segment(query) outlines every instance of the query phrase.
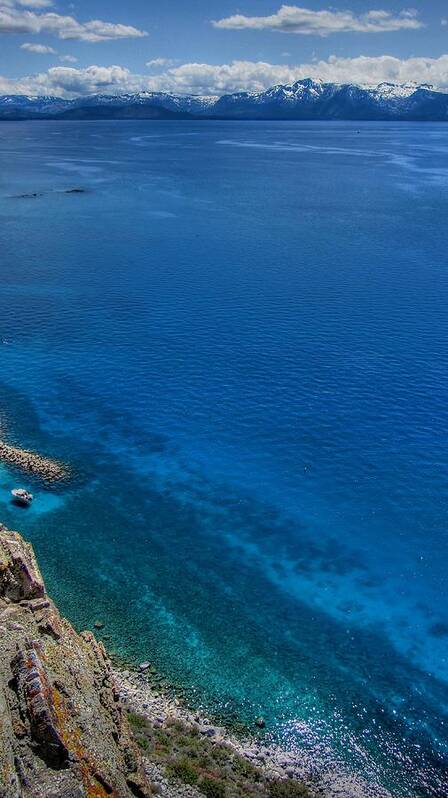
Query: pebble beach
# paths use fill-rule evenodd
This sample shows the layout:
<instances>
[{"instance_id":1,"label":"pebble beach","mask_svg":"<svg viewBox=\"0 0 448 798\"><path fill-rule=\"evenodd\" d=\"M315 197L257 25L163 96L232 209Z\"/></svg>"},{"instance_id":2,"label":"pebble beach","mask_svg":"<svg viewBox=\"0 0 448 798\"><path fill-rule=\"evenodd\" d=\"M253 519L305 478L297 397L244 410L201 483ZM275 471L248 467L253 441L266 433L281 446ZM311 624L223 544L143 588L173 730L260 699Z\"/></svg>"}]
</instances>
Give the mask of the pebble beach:
<instances>
[{"instance_id":1,"label":"pebble beach","mask_svg":"<svg viewBox=\"0 0 448 798\"><path fill-rule=\"evenodd\" d=\"M154 687L145 662L143 669L138 671L115 669L114 676L122 702L131 711L148 719L153 727L161 729L174 720L179 720L216 744L223 744L263 771L268 779L304 781L313 795L329 798L391 798L390 793L379 786L334 767L318 770L314 753L301 751L287 750L276 743L268 730L260 734L259 719L254 719L254 733L236 734L229 729L213 722L205 712L192 710L180 699L170 694L166 690ZM193 786L178 785L178 792L174 792L172 780L167 780L163 772L152 764L147 775L160 786L160 794L166 798L198 798L201 794Z\"/></svg>"}]
</instances>

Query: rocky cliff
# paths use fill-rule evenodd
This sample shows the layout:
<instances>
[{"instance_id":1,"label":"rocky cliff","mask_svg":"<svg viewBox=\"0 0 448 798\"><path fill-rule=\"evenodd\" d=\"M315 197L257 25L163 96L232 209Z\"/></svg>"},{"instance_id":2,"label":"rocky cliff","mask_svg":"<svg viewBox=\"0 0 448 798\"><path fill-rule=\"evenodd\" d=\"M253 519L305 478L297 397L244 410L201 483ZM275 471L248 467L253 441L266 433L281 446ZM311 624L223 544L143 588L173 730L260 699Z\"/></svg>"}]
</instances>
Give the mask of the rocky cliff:
<instances>
[{"instance_id":1,"label":"rocky cliff","mask_svg":"<svg viewBox=\"0 0 448 798\"><path fill-rule=\"evenodd\" d=\"M61 617L48 596L31 547L17 534L0 526L0 798L131 798L146 798L151 794L143 772L139 751L132 740L126 714L121 706L105 650L89 631L78 635L69 623Z\"/></svg>"}]
</instances>

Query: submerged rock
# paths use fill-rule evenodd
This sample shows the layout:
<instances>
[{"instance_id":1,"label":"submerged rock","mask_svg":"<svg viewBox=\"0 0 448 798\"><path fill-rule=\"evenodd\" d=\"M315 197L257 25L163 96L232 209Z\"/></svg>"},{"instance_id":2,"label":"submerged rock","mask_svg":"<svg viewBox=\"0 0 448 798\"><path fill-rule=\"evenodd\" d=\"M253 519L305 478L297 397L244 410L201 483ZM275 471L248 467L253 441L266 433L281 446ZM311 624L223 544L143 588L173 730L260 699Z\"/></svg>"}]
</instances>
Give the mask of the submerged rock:
<instances>
[{"instance_id":1,"label":"submerged rock","mask_svg":"<svg viewBox=\"0 0 448 798\"><path fill-rule=\"evenodd\" d=\"M37 198L43 195L43 192L32 192L28 193L25 193L17 195L14 195L13 199L22 199L33 198Z\"/></svg>"},{"instance_id":2,"label":"submerged rock","mask_svg":"<svg viewBox=\"0 0 448 798\"><path fill-rule=\"evenodd\" d=\"M12 199L31 199L38 198L52 193L54 192L29 192L16 195L12 195ZM75 187L59 191L56 190L56 193L61 193L70 195L73 194L82 194L87 193L87 189L80 187Z\"/></svg>"},{"instance_id":3,"label":"submerged rock","mask_svg":"<svg viewBox=\"0 0 448 798\"><path fill-rule=\"evenodd\" d=\"M9 531L0 525L0 636L2 652L0 660L0 797L5 798L22 798L26 795L35 798L107 798L145 798L151 794L143 769L139 752L132 739L125 711L121 707L110 664L103 646L88 631L78 635L67 621L62 618L48 596L31 547L17 533Z\"/></svg>"}]
</instances>

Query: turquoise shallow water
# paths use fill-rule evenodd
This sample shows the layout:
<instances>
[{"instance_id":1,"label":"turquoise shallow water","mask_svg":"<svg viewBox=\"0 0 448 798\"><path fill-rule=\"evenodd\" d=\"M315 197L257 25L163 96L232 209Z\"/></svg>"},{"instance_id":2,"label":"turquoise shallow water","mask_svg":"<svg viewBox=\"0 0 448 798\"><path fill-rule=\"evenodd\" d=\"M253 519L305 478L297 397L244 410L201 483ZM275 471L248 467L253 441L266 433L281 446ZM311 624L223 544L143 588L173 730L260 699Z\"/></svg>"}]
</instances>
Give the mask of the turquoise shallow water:
<instances>
[{"instance_id":1,"label":"turquoise shallow water","mask_svg":"<svg viewBox=\"0 0 448 798\"><path fill-rule=\"evenodd\" d=\"M10 440L71 461L79 476L68 490L48 493L33 485L37 501L26 513L9 505L8 492L18 479L4 468L0 474L0 518L33 540L52 594L76 626L85 627L102 617L114 651L129 659L151 659L170 681L190 689L190 701L250 722L262 712L273 735L312 759L317 770L345 769L370 782L366 794L379 795L381 786L399 798L446 796L448 754L447 471L447 272L448 148L444 125L147 122L51 123L7 123L0 127L0 426Z\"/></svg>"}]
</instances>

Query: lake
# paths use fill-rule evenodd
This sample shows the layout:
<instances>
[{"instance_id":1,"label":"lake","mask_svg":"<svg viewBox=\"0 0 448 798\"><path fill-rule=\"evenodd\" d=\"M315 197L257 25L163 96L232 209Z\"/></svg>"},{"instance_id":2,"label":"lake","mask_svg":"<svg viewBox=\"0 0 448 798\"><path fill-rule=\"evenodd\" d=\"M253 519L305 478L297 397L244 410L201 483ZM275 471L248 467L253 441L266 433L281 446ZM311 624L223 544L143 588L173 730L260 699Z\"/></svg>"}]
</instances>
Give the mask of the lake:
<instances>
[{"instance_id":1,"label":"lake","mask_svg":"<svg viewBox=\"0 0 448 798\"><path fill-rule=\"evenodd\" d=\"M253 122L130 122L3 122L0 129L0 425L3 438L70 463L77 478L63 490L49 491L22 479L37 497L26 512L10 505L9 492L19 478L3 467L0 473L0 519L33 542L52 596L78 629L103 620L106 646L127 661L150 660L192 705L250 726L263 714L268 733L325 772L349 771L358 785L352 795L440 798L446 795L448 756L448 390L448 230L448 139L442 124Z\"/></svg>"}]
</instances>

